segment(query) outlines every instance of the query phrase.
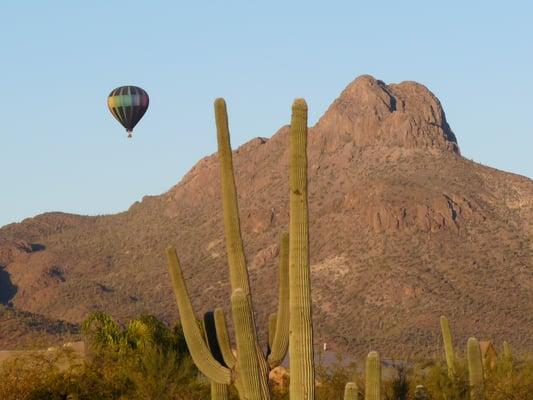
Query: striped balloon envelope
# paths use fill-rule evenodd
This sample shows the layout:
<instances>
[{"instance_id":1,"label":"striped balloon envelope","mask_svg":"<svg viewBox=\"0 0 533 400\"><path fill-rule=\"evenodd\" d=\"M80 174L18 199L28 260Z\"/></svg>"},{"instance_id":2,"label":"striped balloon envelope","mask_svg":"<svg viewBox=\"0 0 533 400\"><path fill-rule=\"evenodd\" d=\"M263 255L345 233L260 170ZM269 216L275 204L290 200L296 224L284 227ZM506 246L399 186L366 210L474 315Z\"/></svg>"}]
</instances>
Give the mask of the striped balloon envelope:
<instances>
[{"instance_id":1,"label":"striped balloon envelope","mask_svg":"<svg viewBox=\"0 0 533 400\"><path fill-rule=\"evenodd\" d=\"M128 134L131 138L133 129L144 115L149 105L149 97L144 89L134 86L123 86L115 89L109 94L107 102L109 110L112 114L126 130Z\"/></svg>"}]
</instances>

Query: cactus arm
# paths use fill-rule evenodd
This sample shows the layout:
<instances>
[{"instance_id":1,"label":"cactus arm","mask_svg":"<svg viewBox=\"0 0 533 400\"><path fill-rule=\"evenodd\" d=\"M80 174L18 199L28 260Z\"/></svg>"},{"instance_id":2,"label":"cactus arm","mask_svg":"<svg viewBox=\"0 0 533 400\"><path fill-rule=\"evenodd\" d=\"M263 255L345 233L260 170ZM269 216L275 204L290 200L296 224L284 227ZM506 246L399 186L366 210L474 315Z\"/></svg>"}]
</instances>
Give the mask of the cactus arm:
<instances>
[{"instance_id":1,"label":"cactus arm","mask_svg":"<svg viewBox=\"0 0 533 400\"><path fill-rule=\"evenodd\" d=\"M211 353L216 360L222 365L226 367L230 367L226 363L222 353L222 351L218 337L215 320L214 313L209 311L204 314L203 324L204 328L206 341Z\"/></svg>"},{"instance_id":2,"label":"cactus arm","mask_svg":"<svg viewBox=\"0 0 533 400\"><path fill-rule=\"evenodd\" d=\"M290 226L289 248L290 320L289 348L291 368L290 391L290 400L314 400L313 338L310 281L307 182L307 105L303 99L298 99L293 102L290 132Z\"/></svg>"},{"instance_id":3,"label":"cactus arm","mask_svg":"<svg viewBox=\"0 0 533 400\"><path fill-rule=\"evenodd\" d=\"M344 396L344 400L358 400L358 388L356 383L354 382L348 382L345 387Z\"/></svg>"},{"instance_id":4,"label":"cactus arm","mask_svg":"<svg viewBox=\"0 0 533 400\"><path fill-rule=\"evenodd\" d=\"M236 360L231 347L231 344L227 328L227 325L224 312L222 308L216 308L214 312L215 323L216 329L217 338L223 358L225 363L228 367L233 369L235 366Z\"/></svg>"},{"instance_id":5,"label":"cactus arm","mask_svg":"<svg viewBox=\"0 0 533 400\"><path fill-rule=\"evenodd\" d=\"M249 296L244 290L239 288L234 291L231 297L232 313L234 322L237 346L237 363L238 379L241 381L243 393L240 393L240 397L247 400L262 400L261 383L261 376L255 338L253 318L250 308Z\"/></svg>"},{"instance_id":6,"label":"cactus arm","mask_svg":"<svg viewBox=\"0 0 533 400\"><path fill-rule=\"evenodd\" d=\"M367 357L365 368L365 400L381 400L381 365L379 353L375 351L371 351Z\"/></svg>"},{"instance_id":7,"label":"cactus arm","mask_svg":"<svg viewBox=\"0 0 533 400\"><path fill-rule=\"evenodd\" d=\"M214 103L217 133L218 153L220 163L222 196L223 214L227 253L232 291L238 288L242 288L246 293L250 293L249 280L244 253L240 225L237 197L233 167L233 163L229 132L226 104L223 99L217 98Z\"/></svg>"},{"instance_id":8,"label":"cactus arm","mask_svg":"<svg viewBox=\"0 0 533 400\"><path fill-rule=\"evenodd\" d=\"M289 233L282 233L280 244L279 286L278 297L278 308L277 317L275 323L275 329L273 329L272 341L269 345L271 350L268 356L269 367L274 368L280 365L287 353L289 341L289 252Z\"/></svg>"},{"instance_id":9,"label":"cactus arm","mask_svg":"<svg viewBox=\"0 0 533 400\"><path fill-rule=\"evenodd\" d=\"M451 332L448 320L445 316L440 316L440 322L441 328L444 347L449 377L453 379L455 375L455 356L454 352L452 339Z\"/></svg>"},{"instance_id":10,"label":"cactus arm","mask_svg":"<svg viewBox=\"0 0 533 400\"><path fill-rule=\"evenodd\" d=\"M470 400L485 400L484 391L484 376L481 352L479 344L476 338L469 338L467 344L467 355L470 389Z\"/></svg>"},{"instance_id":11,"label":"cactus arm","mask_svg":"<svg viewBox=\"0 0 533 400\"><path fill-rule=\"evenodd\" d=\"M200 371L214 382L222 384L231 384L231 371L216 361L212 355L204 340L196 319L183 277L178 257L174 248L168 247L166 251L169 267L171 277L178 307L181 322L185 338L193 360Z\"/></svg>"}]
</instances>

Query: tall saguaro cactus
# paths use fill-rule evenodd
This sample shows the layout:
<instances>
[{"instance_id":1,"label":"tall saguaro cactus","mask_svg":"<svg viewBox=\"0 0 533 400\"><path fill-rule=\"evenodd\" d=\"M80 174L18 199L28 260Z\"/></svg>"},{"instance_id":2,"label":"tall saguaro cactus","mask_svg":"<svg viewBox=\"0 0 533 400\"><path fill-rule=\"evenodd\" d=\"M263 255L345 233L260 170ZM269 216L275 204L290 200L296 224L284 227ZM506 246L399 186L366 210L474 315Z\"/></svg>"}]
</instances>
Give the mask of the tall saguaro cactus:
<instances>
[{"instance_id":1,"label":"tall saguaro cactus","mask_svg":"<svg viewBox=\"0 0 533 400\"><path fill-rule=\"evenodd\" d=\"M448 320L445 316L440 316L440 323L445 353L449 377L453 380L456 373L455 368L455 355L453 345L451 332Z\"/></svg>"},{"instance_id":2,"label":"tall saguaro cactus","mask_svg":"<svg viewBox=\"0 0 533 400\"><path fill-rule=\"evenodd\" d=\"M368 354L365 366L365 400L381 400L381 363L379 353L375 351L372 351Z\"/></svg>"},{"instance_id":3,"label":"tall saguaro cactus","mask_svg":"<svg viewBox=\"0 0 533 400\"><path fill-rule=\"evenodd\" d=\"M307 104L303 99L298 99L293 102L290 132L290 172L289 176L290 198L290 226L289 230L290 242L289 248L290 320L289 352L290 362L290 394L291 400L314 400L314 376L312 319L310 286L309 243L307 176Z\"/></svg>"},{"instance_id":4,"label":"tall saguaro cactus","mask_svg":"<svg viewBox=\"0 0 533 400\"><path fill-rule=\"evenodd\" d=\"M236 339L237 355L233 353L223 310L218 308L209 316L211 329L215 331L217 346L216 357L203 339L201 331L197 323L184 280L176 250L172 247L167 248L167 259L186 341L193 359L200 371L212 381L213 396L222 396L217 391L218 385L234 384L242 400L269 400L268 371L281 363L285 357L288 347L292 345L291 360L291 399L314 400L314 384L308 235L307 184L307 106L303 100L295 100L291 125L290 216L290 231L293 235L283 234L280 245L279 297L277 314L270 321L269 353L265 356L258 342L252 306L249 281L241 234L226 107L224 99L216 99L215 104L218 150L220 164L224 228L232 294L231 306ZM213 332L207 334L213 342ZM298 388L293 388L293 383L298 383Z\"/></svg>"},{"instance_id":5,"label":"tall saguaro cactus","mask_svg":"<svg viewBox=\"0 0 533 400\"><path fill-rule=\"evenodd\" d=\"M475 338L469 338L467 344L467 355L470 389L470 400L485 400L484 389L484 378L482 358L481 352L478 340Z\"/></svg>"}]
</instances>

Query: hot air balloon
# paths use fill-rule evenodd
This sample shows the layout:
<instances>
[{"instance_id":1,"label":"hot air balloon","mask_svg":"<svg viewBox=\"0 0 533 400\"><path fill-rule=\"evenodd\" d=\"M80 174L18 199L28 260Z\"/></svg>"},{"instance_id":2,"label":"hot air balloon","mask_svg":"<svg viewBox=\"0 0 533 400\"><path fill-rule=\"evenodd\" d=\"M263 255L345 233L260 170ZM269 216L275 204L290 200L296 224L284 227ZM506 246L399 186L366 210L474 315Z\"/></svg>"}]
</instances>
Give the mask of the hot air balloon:
<instances>
[{"instance_id":1,"label":"hot air balloon","mask_svg":"<svg viewBox=\"0 0 533 400\"><path fill-rule=\"evenodd\" d=\"M131 138L133 129L143 116L148 108L149 102L148 94L141 88L134 86L123 86L115 89L109 94L107 102L109 110L113 115L126 130L129 138Z\"/></svg>"}]
</instances>

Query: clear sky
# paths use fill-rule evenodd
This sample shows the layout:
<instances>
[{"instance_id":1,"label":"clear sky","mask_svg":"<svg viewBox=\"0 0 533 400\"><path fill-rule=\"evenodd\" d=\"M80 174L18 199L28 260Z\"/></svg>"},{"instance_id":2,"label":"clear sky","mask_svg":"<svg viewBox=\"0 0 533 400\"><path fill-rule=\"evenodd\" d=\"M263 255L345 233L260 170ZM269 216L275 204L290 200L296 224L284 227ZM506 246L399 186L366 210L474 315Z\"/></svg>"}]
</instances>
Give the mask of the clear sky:
<instances>
[{"instance_id":1,"label":"clear sky","mask_svg":"<svg viewBox=\"0 0 533 400\"><path fill-rule=\"evenodd\" d=\"M388 83L412 79L427 85L441 100L464 155L484 164L533 177L533 6L533 2L491 1L255 1L39 1L7 0L0 3L0 226L50 210L87 214L103 214L123 211L146 194L161 194L170 188L203 156L214 152L216 145L212 101L221 96L227 99L234 147L258 136L269 136L289 121L291 101L296 97L306 97L310 108L310 123L314 123L345 86L358 75L369 74ZM127 84L142 86L149 93L151 102L148 112L136 128L134 140L127 140L124 131L106 109L106 98L112 88Z\"/></svg>"}]
</instances>

